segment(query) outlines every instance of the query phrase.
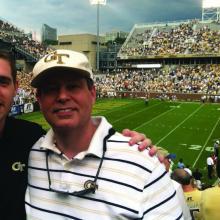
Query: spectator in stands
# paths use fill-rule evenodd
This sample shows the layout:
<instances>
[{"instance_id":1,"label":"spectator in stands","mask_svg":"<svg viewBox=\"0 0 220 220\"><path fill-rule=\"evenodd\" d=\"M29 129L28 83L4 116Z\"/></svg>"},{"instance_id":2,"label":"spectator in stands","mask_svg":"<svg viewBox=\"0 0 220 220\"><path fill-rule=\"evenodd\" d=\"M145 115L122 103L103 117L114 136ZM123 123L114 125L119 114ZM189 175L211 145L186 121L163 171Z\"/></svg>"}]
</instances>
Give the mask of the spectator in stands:
<instances>
[{"instance_id":1,"label":"spectator in stands","mask_svg":"<svg viewBox=\"0 0 220 220\"><path fill-rule=\"evenodd\" d=\"M216 163L216 174L218 178L218 179L217 181L219 185L220 183L220 159L218 156Z\"/></svg>"},{"instance_id":2,"label":"spectator in stands","mask_svg":"<svg viewBox=\"0 0 220 220\"><path fill-rule=\"evenodd\" d=\"M182 184L186 199L187 204L191 207L192 212L191 212L193 215L195 220L201 220L199 219L210 220L219 220L220 218L219 206L220 202L220 189L219 185L206 189L202 191L197 190L193 185L193 182L188 174L182 169L176 169L172 175L172 179L173 178L177 181Z\"/></svg>"},{"instance_id":3,"label":"spectator in stands","mask_svg":"<svg viewBox=\"0 0 220 220\"><path fill-rule=\"evenodd\" d=\"M203 192L202 190L201 204L201 208L202 206L201 212L203 219L208 220L219 220L220 218L219 203L220 205L220 188L218 184L217 186L207 189L206 188Z\"/></svg>"},{"instance_id":4,"label":"spectator in stands","mask_svg":"<svg viewBox=\"0 0 220 220\"><path fill-rule=\"evenodd\" d=\"M193 220L200 220L202 219L201 214L201 191L198 190L194 185L194 181L191 175L188 173L183 169L176 169L172 172L171 177L172 179L178 182L182 186L184 193L185 198L188 206L190 210L191 215Z\"/></svg>"},{"instance_id":5,"label":"spectator in stands","mask_svg":"<svg viewBox=\"0 0 220 220\"><path fill-rule=\"evenodd\" d=\"M189 173L190 176L192 176L192 172L190 168L190 165L187 164L185 168L184 166L184 170L188 173Z\"/></svg>"},{"instance_id":6,"label":"spectator in stands","mask_svg":"<svg viewBox=\"0 0 220 220\"><path fill-rule=\"evenodd\" d=\"M96 94L92 78L92 72L88 60L85 55L77 52L65 50L59 50L42 59L36 64L33 71L34 75L32 85L37 88L37 97L43 113L46 119L52 127L47 134L34 145L30 155L29 164L34 170L30 168L28 177L29 183L26 193L26 206L27 216L43 219L50 219L61 216L70 218L85 219L99 219L128 218L157 219L161 216L167 219L183 219L181 210L171 181L162 164L159 163L157 158L149 158L147 150L139 152L134 148L128 148L127 139L120 134L116 133L104 117L91 117L92 107L95 101ZM47 180L47 182L42 181L42 178ZM62 60L61 65L58 60ZM132 152L133 157L129 156Z\"/></svg>"},{"instance_id":7,"label":"spectator in stands","mask_svg":"<svg viewBox=\"0 0 220 220\"><path fill-rule=\"evenodd\" d=\"M201 180L203 175L202 174L199 169L200 168L196 168L192 175L195 180L196 187L201 190L202 188L202 184Z\"/></svg>"},{"instance_id":8,"label":"spectator in stands","mask_svg":"<svg viewBox=\"0 0 220 220\"><path fill-rule=\"evenodd\" d=\"M185 163L184 165L183 160L184 159L180 158L177 164L177 168L183 169L184 167L185 169Z\"/></svg>"},{"instance_id":9,"label":"spectator in stands","mask_svg":"<svg viewBox=\"0 0 220 220\"><path fill-rule=\"evenodd\" d=\"M16 77L16 71L15 62L8 52L0 51L0 142L2 153L2 157L0 161L0 172L1 176L0 187L0 192L2 200L1 209L1 219L8 220L13 220L15 219L22 220L26 219L24 204L24 196L27 184L27 178L28 156L31 147L45 132L40 126L34 123L23 120L16 119L8 116L18 85ZM130 136L135 136L132 141L137 142L143 138L143 135L136 136L137 132L131 133L128 129L124 132ZM140 147L144 147L150 143L150 139L146 139Z\"/></svg>"}]
</instances>

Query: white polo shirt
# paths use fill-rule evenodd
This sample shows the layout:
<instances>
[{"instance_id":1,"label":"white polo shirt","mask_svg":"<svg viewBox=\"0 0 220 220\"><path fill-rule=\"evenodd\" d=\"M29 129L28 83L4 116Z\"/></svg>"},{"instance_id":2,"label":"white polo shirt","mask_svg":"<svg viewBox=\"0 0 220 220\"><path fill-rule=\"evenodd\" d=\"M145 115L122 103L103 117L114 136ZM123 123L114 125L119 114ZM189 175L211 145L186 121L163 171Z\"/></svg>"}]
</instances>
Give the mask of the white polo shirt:
<instances>
[{"instance_id":1,"label":"white polo shirt","mask_svg":"<svg viewBox=\"0 0 220 220\"><path fill-rule=\"evenodd\" d=\"M169 176L165 170L164 166L160 163L156 157L150 157L147 150L139 153L137 145L132 147L128 145L128 138L116 132L107 142L107 150L104 157L102 166L97 180L98 188L94 194L93 193L81 196L73 196L70 192L82 190L87 179L94 180L99 165L103 150L103 140L111 126L104 117L99 117L93 119L95 123L100 123L90 143L88 150L80 153L70 160L58 150L54 144L53 137L53 131L51 130L33 146L30 154L28 172L28 186L25 199L27 215L27 219L47 220L86 219L92 220L129 219L165 219L169 220L176 219L183 219L180 205L176 196L176 192ZM50 151L48 158L49 171L51 179L51 185L53 189L69 192L69 196L59 193L50 191L48 180L48 170L46 164L46 151Z\"/></svg>"}]
</instances>

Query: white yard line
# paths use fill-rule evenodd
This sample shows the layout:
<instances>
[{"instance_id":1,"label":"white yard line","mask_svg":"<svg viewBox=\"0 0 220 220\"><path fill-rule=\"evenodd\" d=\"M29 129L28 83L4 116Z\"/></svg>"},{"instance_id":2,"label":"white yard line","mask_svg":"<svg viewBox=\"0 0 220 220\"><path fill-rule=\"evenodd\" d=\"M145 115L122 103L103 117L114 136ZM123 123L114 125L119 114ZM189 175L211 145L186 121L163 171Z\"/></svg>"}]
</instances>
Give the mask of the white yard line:
<instances>
[{"instance_id":1,"label":"white yard line","mask_svg":"<svg viewBox=\"0 0 220 220\"><path fill-rule=\"evenodd\" d=\"M147 108L142 109L138 111L136 111L132 113L118 119L112 122L113 123L117 122L131 116L137 114L141 112L146 111L162 103L157 103L159 104L155 104Z\"/></svg>"},{"instance_id":2,"label":"white yard line","mask_svg":"<svg viewBox=\"0 0 220 220\"><path fill-rule=\"evenodd\" d=\"M171 109L153 118L149 121L148 121L133 129L134 130L140 129L139 128L144 126L148 124L156 119L157 119L162 116L166 114L171 111L175 110L175 108L171 108ZM180 106L182 105L181 103Z\"/></svg>"},{"instance_id":3,"label":"white yard line","mask_svg":"<svg viewBox=\"0 0 220 220\"><path fill-rule=\"evenodd\" d=\"M220 120L220 116L219 118L215 124L210 134L206 140L205 144L203 145L202 149L196 159L192 167L194 167L199 159L207 144L212 135Z\"/></svg>"},{"instance_id":4,"label":"white yard line","mask_svg":"<svg viewBox=\"0 0 220 220\"><path fill-rule=\"evenodd\" d=\"M156 146L162 141L166 138L178 128L186 121L191 117L205 105L202 105L200 106L186 118L173 129L166 135L155 144Z\"/></svg>"}]
</instances>

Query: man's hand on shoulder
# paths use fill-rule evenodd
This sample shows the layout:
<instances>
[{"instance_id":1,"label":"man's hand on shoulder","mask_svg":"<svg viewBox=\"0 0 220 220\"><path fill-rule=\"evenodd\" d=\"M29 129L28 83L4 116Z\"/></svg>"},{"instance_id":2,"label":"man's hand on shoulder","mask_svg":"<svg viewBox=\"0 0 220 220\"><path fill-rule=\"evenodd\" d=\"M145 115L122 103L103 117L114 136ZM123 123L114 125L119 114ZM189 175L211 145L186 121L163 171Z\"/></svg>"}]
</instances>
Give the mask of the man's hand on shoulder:
<instances>
[{"instance_id":1,"label":"man's hand on shoulder","mask_svg":"<svg viewBox=\"0 0 220 220\"><path fill-rule=\"evenodd\" d=\"M129 129L124 129L122 132L123 135L127 137L131 137L131 139L129 141L129 145L132 146L135 144L139 144L138 148L140 152L147 148L149 149L149 155L152 156L156 155L157 154L157 150L156 146L153 145L151 139L147 138L145 134L137 132L138 131L133 131ZM159 160L161 160L160 157L159 158L158 156Z\"/></svg>"}]
</instances>

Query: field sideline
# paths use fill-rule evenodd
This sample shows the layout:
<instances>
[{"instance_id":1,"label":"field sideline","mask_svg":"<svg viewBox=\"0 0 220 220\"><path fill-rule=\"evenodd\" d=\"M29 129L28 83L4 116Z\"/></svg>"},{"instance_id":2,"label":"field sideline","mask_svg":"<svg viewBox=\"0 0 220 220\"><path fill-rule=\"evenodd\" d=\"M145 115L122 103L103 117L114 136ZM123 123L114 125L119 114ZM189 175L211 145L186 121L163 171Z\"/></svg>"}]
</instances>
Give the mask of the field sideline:
<instances>
[{"instance_id":1,"label":"field sideline","mask_svg":"<svg viewBox=\"0 0 220 220\"><path fill-rule=\"evenodd\" d=\"M124 128L129 128L144 133L151 138L154 144L161 146L169 150L169 152L176 153L177 157L176 162L182 157L185 164L188 164L192 167L199 167L205 170L206 164L206 159L208 155L213 149L214 140L220 139L220 104L208 104L181 102L169 102L154 100L152 100L146 105L142 99L103 99L97 101L94 107L93 115L104 115L114 126L116 130L120 131ZM48 125L42 117L42 115L38 112L28 114L24 114L18 117L33 121L42 124L45 129L48 129Z\"/></svg>"}]
</instances>

